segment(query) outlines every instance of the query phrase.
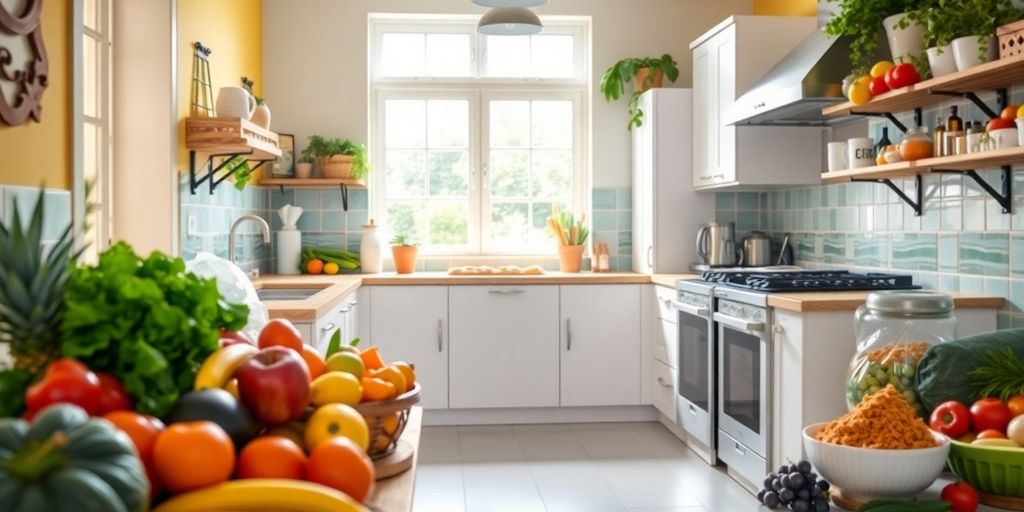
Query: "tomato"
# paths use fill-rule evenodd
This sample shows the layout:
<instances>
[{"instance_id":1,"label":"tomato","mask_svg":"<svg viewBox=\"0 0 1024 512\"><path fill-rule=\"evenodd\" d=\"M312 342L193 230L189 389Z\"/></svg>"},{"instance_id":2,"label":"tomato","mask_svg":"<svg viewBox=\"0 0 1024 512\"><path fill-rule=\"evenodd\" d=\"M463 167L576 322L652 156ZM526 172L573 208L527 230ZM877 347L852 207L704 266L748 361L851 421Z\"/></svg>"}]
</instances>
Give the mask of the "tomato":
<instances>
[{"instance_id":1,"label":"tomato","mask_svg":"<svg viewBox=\"0 0 1024 512\"><path fill-rule=\"evenodd\" d=\"M985 398L975 402L970 408L971 420L974 430L979 432L990 429L1004 432L1008 423L1012 418L1012 413L1007 405L997 398Z\"/></svg>"},{"instance_id":2,"label":"tomato","mask_svg":"<svg viewBox=\"0 0 1024 512\"><path fill-rule=\"evenodd\" d=\"M150 500L151 502L160 494L159 482L154 472L152 460L153 448L158 436L165 428L164 424L157 418L125 410L118 410L105 414L104 418L112 423L129 437L136 449L138 455L144 466L150 485Z\"/></svg>"},{"instance_id":3,"label":"tomato","mask_svg":"<svg viewBox=\"0 0 1024 512\"><path fill-rule=\"evenodd\" d=\"M920 75L912 63L903 63L895 66L888 70L885 75L885 81L889 88L893 90L908 86L916 83L920 81Z\"/></svg>"},{"instance_id":4,"label":"tomato","mask_svg":"<svg viewBox=\"0 0 1024 512\"><path fill-rule=\"evenodd\" d=\"M161 484L171 492L178 493L205 487L226 481L230 478L235 466L235 450L231 439L221 427L211 421L180 422L172 425L157 437L153 450L153 461L155 472Z\"/></svg>"},{"instance_id":5,"label":"tomato","mask_svg":"<svg viewBox=\"0 0 1024 512\"><path fill-rule=\"evenodd\" d=\"M1000 129L1011 128L1015 128L1015 122L1010 120L1005 119L1000 117L991 119L986 125L986 132L990 132L994 130Z\"/></svg>"},{"instance_id":6,"label":"tomato","mask_svg":"<svg viewBox=\"0 0 1024 512\"><path fill-rule=\"evenodd\" d=\"M101 388L100 404L101 412L104 414L115 411L128 410L133 410L133 402L127 391L119 380L113 376L104 372L96 372Z\"/></svg>"},{"instance_id":7,"label":"tomato","mask_svg":"<svg viewBox=\"0 0 1024 512\"><path fill-rule=\"evenodd\" d=\"M66 358L55 361L48 366L41 380L27 389L25 396L27 412L31 415L49 405L60 402L72 403L83 408L91 415L97 415L103 412L101 407L102 389L99 378L84 365L76 360Z\"/></svg>"},{"instance_id":8,"label":"tomato","mask_svg":"<svg viewBox=\"0 0 1024 512\"><path fill-rule=\"evenodd\" d=\"M977 434L976 439L1007 439L1006 435L1001 431L996 429L987 429L983 430Z\"/></svg>"},{"instance_id":9,"label":"tomato","mask_svg":"<svg viewBox=\"0 0 1024 512\"><path fill-rule=\"evenodd\" d=\"M239 454L237 473L238 478L277 478L301 480L305 478L306 455L298 444L284 436L269 435L257 438L247 444Z\"/></svg>"},{"instance_id":10,"label":"tomato","mask_svg":"<svg viewBox=\"0 0 1024 512\"><path fill-rule=\"evenodd\" d=\"M1016 105L1010 104L1003 109L1000 114L1001 119L1002 118L1010 121L1014 121L1017 116L1018 109L1020 108Z\"/></svg>"},{"instance_id":11,"label":"tomato","mask_svg":"<svg viewBox=\"0 0 1024 512\"><path fill-rule=\"evenodd\" d=\"M966 434L970 429L970 413L967 407L963 404L957 401L948 401L941 404L932 411L929 425L932 430L939 432L953 438L958 438Z\"/></svg>"},{"instance_id":12,"label":"tomato","mask_svg":"<svg viewBox=\"0 0 1024 512\"><path fill-rule=\"evenodd\" d=\"M869 90L872 96L877 96L886 92L890 90L888 86L885 82L884 76L878 76L871 79L869 83Z\"/></svg>"},{"instance_id":13,"label":"tomato","mask_svg":"<svg viewBox=\"0 0 1024 512\"><path fill-rule=\"evenodd\" d=\"M362 449L350 440L343 437L337 437L325 441L316 446L311 453L307 465L307 480L342 491L358 501L364 501L372 489L375 478L375 472L373 464Z\"/></svg>"},{"instance_id":14,"label":"tomato","mask_svg":"<svg viewBox=\"0 0 1024 512\"><path fill-rule=\"evenodd\" d=\"M1007 406L1010 408L1011 412L1015 417L1020 415L1024 415L1024 395L1016 395L1007 400Z\"/></svg>"},{"instance_id":15,"label":"tomato","mask_svg":"<svg viewBox=\"0 0 1024 512\"><path fill-rule=\"evenodd\" d=\"M301 334L295 326L288 319L271 319L264 327L260 333L258 343L259 348L263 349L272 346L283 346L301 352L304 345Z\"/></svg>"},{"instance_id":16,"label":"tomato","mask_svg":"<svg viewBox=\"0 0 1024 512\"><path fill-rule=\"evenodd\" d=\"M965 482L961 481L947 485L943 488L940 496L942 500L950 503L951 507L951 512L972 512L976 511L979 503L979 498L977 493L971 485Z\"/></svg>"}]
</instances>

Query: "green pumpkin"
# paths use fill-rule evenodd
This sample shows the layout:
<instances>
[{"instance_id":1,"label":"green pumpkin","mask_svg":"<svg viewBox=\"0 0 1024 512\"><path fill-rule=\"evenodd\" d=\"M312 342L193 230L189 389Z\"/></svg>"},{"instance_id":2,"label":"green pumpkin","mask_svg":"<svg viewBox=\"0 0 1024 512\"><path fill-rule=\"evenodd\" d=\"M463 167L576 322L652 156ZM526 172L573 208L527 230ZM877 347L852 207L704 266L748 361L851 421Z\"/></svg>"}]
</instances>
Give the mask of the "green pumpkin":
<instances>
[{"instance_id":1,"label":"green pumpkin","mask_svg":"<svg viewBox=\"0 0 1024 512\"><path fill-rule=\"evenodd\" d=\"M73 405L62 404L47 408L39 414L32 425L18 418L0 418L0 512L142 512L148 509L148 482L142 465L129 438L110 423L101 419L90 419L83 409Z\"/></svg>"}]
</instances>

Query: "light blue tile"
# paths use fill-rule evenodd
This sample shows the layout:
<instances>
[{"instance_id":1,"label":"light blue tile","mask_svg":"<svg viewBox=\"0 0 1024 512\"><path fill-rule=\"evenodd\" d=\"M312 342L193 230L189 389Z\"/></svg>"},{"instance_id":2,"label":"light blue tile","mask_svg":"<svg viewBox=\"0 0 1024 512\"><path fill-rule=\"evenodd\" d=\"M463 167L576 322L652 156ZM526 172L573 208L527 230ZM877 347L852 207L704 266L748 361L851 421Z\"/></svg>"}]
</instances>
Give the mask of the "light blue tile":
<instances>
[{"instance_id":1,"label":"light blue tile","mask_svg":"<svg viewBox=\"0 0 1024 512\"><path fill-rule=\"evenodd\" d=\"M1010 273L1011 277L1024 277L1024 234L1018 233L1014 233L1010 239Z\"/></svg>"},{"instance_id":2,"label":"light blue tile","mask_svg":"<svg viewBox=\"0 0 1024 512\"><path fill-rule=\"evenodd\" d=\"M964 200L963 205L963 216L964 214L963 227L965 231L985 231L985 204L983 199L977 199Z\"/></svg>"},{"instance_id":3,"label":"light blue tile","mask_svg":"<svg viewBox=\"0 0 1024 512\"><path fill-rule=\"evenodd\" d=\"M594 211L593 220L593 225L595 230L606 231L617 229L617 213L613 211L601 210Z\"/></svg>"},{"instance_id":4,"label":"light blue tile","mask_svg":"<svg viewBox=\"0 0 1024 512\"><path fill-rule=\"evenodd\" d=\"M852 260L855 265L862 266L877 267L885 265L888 261L888 237L883 235L865 234L850 235L847 240L848 244L848 257L852 256ZM852 254L849 253L852 248Z\"/></svg>"},{"instance_id":5,"label":"light blue tile","mask_svg":"<svg viewBox=\"0 0 1024 512\"><path fill-rule=\"evenodd\" d=\"M744 232L760 228L760 213L755 211L740 211L736 213L736 230Z\"/></svg>"},{"instance_id":6,"label":"light blue tile","mask_svg":"<svg viewBox=\"0 0 1024 512\"><path fill-rule=\"evenodd\" d=\"M623 231L628 230L632 230L632 215L631 211L621 211L621 209L618 213L618 229Z\"/></svg>"},{"instance_id":7,"label":"light blue tile","mask_svg":"<svg viewBox=\"0 0 1024 512\"><path fill-rule=\"evenodd\" d=\"M984 284L982 278L968 275L961 275L959 284L960 288L959 291L963 293L974 294L980 294L984 293Z\"/></svg>"},{"instance_id":8,"label":"light blue tile","mask_svg":"<svg viewBox=\"0 0 1024 512\"><path fill-rule=\"evenodd\" d=\"M619 210L627 209L631 208L632 200L632 189L628 187L617 189L617 206Z\"/></svg>"},{"instance_id":9,"label":"light blue tile","mask_svg":"<svg viewBox=\"0 0 1024 512\"><path fill-rule=\"evenodd\" d=\"M715 214L715 220L718 222L736 222L736 211L717 210Z\"/></svg>"},{"instance_id":10,"label":"light blue tile","mask_svg":"<svg viewBox=\"0 0 1024 512\"><path fill-rule=\"evenodd\" d=\"M1024 280L1016 279L1010 279L1010 285L1009 306L1011 311L1019 313L1024 310Z\"/></svg>"},{"instance_id":11,"label":"light blue tile","mask_svg":"<svg viewBox=\"0 0 1024 512\"><path fill-rule=\"evenodd\" d=\"M284 193L278 189L274 189L270 191L270 208L276 210L288 204L296 205L295 196L295 191L291 189L285 189Z\"/></svg>"},{"instance_id":12,"label":"light blue tile","mask_svg":"<svg viewBox=\"0 0 1024 512\"><path fill-rule=\"evenodd\" d=\"M904 233L892 235L891 260L893 268L911 270L924 270L933 271L937 270L937 237L933 234L917 234Z\"/></svg>"},{"instance_id":13,"label":"light blue tile","mask_svg":"<svg viewBox=\"0 0 1024 512\"><path fill-rule=\"evenodd\" d=\"M984 294L987 295L999 297L1003 297L1009 299L1010 294L1009 281L1008 279L998 278L984 278Z\"/></svg>"},{"instance_id":14,"label":"light blue tile","mask_svg":"<svg viewBox=\"0 0 1024 512\"><path fill-rule=\"evenodd\" d=\"M948 292L959 292L959 276L955 274L939 274L938 289Z\"/></svg>"},{"instance_id":15,"label":"light blue tile","mask_svg":"<svg viewBox=\"0 0 1024 512\"><path fill-rule=\"evenodd\" d=\"M736 195L736 208L739 210L758 210L760 206L759 194L755 192L741 192ZM804 189L809 192L810 189Z\"/></svg>"},{"instance_id":16,"label":"light blue tile","mask_svg":"<svg viewBox=\"0 0 1024 512\"><path fill-rule=\"evenodd\" d=\"M301 207L306 210L320 210L322 206L321 203L321 198L320 191L315 189L304 189L296 191L295 195L296 205Z\"/></svg>"},{"instance_id":17,"label":"light blue tile","mask_svg":"<svg viewBox=\"0 0 1024 512\"><path fill-rule=\"evenodd\" d=\"M940 229L943 231L961 231L963 226L962 200L958 199L945 200L940 203Z\"/></svg>"},{"instance_id":18,"label":"light blue tile","mask_svg":"<svg viewBox=\"0 0 1024 512\"><path fill-rule=\"evenodd\" d=\"M369 206L369 191L364 188L358 188L354 189L350 189L348 193L349 195L349 210L367 210ZM340 197L340 190L336 192Z\"/></svg>"},{"instance_id":19,"label":"light blue tile","mask_svg":"<svg viewBox=\"0 0 1024 512\"><path fill-rule=\"evenodd\" d=\"M347 250L355 252L359 252L361 250L361 246L362 234L360 233L350 232L346 234L346 246ZM390 249L384 248L385 252Z\"/></svg>"},{"instance_id":20,"label":"light blue tile","mask_svg":"<svg viewBox=\"0 0 1024 512\"><path fill-rule=\"evenodd\" d=\"M1004 233L961 233L960 238L960 247L959 260L961 273L1006 277L1009 273L1009 242L1008 235Z\"/></svg>"},{"instance_id":21,"label":"light blue tile","mask_svg":"<svg viewBox=\"0 0 1024 512\"><path fill-rule=\"evenodd\" d=\"M616 209L616 189L595 188L592 193L593 207L595 210L612 210Z\"/></svg>"},{"instance_id":22,"label":"light blue tile","mask_svg":"<svg viewBox=\"0 0 1024 512\"><path fill-rule=\"evenodd\" d=\"M297 224L298 229L306 233L321 231L322 226L321 221L321 211L306 211L300 218Z\"/></svg>"},{"instance_id":23,"label":"light blue tile","mask_svg":"<svg viewBox=\"0 0 1024 512\"><path fill-rule=\"evenodd\" d=\"M350 233L362 233L362 226L369 223L368 212L365 210L350 210L347 215L347 231Z\"/></svg>"},{"instance_id":24,"label":"light blue tile","mask_svg":"<svg viewBox=\"0 0 1024 512\"><path fill-rule=\"evenodd\" d=\"M324 232L342 232L346 231L346 215L339 211L323 211L321 217L321 226L320 230Z\"/></svg>"},{"instance_id":25,"label":"light blue tile","mask_svg":"<svg viewBox=\"0 0 1024 512\"><path fill-rule=\"evenodd\" d=\"M959 257L958 236L955 234L940 234L938 238L938 267L940 271L953 272L957 272L959 267L958 264Z\"/></svg>"},{"instance_id":26,"label":"light blue tile","mask_svg":"<svg viewBox=\"0 0 1024 512\"><path fill-rule=\"evenodd\" d=\"M632 231L618 231L618 243L619 249L618 254L621 256L628 256L632 254Z\"/></svg>"},{"instance_id":27,"label":"light blue tile","mask_svg":"<svg viewBox=\"0 0 1024 512\"><path fill-rule=\"evenodd\" d=\"M715 199L716 209L720 211L725 210L733 210L736 206L736 194L732 192L718 192Z\"/></svg>"}]
</instances>

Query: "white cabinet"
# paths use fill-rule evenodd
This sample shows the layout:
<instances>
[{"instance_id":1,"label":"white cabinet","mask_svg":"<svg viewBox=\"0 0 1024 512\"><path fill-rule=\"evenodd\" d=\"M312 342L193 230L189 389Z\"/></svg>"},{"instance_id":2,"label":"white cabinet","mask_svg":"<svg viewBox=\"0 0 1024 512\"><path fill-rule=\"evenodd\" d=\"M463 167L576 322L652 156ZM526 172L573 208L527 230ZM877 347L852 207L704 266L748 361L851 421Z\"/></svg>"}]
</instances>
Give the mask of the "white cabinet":
<instances>
[{"instance_id":1,"label":"white cabinet","mask_svg":"<svg viewBox=\"0 0 1024 512\"><path fill-rule=\"evenodd\" d=\"M640 318L641 287L637 285L561 285L561 406L638 405L641 399Z\"/></svg>"},{"instance_id":2,"label":"white cabinet","mask_svg":"<svg viewBox=\"0 0 1024 512\"><path fill-rule=\"evenodd\" d=\"M640 96L639 105L644 114L644 124L632 131L633 209L633 271L641 273L680 273L686 271L690 263L697 261L694 241L701 223L708 220L707 214L714 211L714 195L695 192L687 180L691 173L693 93L690 89L659 88L651 90Z\"/></svg>"},{"instance_id":3,"label":"white cabinet","mask_svg":"<svg viewBox=\"0 0 1024 512\"><path fill-rule=\"evenodd\" d=\"M558 323L559 291L557 286L532 285L528 286L454 286L450 288L450 408L546 407L559 405L559 372Z\"/></svg>"},{"instance_id":4,"label":"white cabinet","mask_svg":"<svg viewBox=\"0 0 1024 512\"><path fill-rule=\"evenodd\" d=\"M379 347L386 360L402 360L415 364L417 379L422 384L421 405L427 409L448 408L448 355L447 330L448 308L448 288L439 286L383 286L371 288L370 316L372 344Z\"/></svg>"},{"instance_id":5,"label":"white cabinet","mask_svg":"<svg viewBox=\"0 0 1024 512\"><path fill-rule=\"evenodd\" d=\"M725 115L736 99L754 85L779 60L816 29L816 20L812 17L778 17L732 16L690 44L693 55L693 117L692 185L699 190L735 186L819 184L822 165L821 145L826 132L820 127L779 127L733 126L724 124Z\"/></svg>"},{"instance_id":6,"label":"white cabinet","mask_svg":"<svg viewBox=\"0 0 1024 512\"><path fill-rule=\"evenodd\" d=\"M653 363L654 372L653 370L654 378L652 396L652 404L672 423L676 423L676 388L675 384L677 377L677 370L659 361Z\"/></svg>"}]
</instances>

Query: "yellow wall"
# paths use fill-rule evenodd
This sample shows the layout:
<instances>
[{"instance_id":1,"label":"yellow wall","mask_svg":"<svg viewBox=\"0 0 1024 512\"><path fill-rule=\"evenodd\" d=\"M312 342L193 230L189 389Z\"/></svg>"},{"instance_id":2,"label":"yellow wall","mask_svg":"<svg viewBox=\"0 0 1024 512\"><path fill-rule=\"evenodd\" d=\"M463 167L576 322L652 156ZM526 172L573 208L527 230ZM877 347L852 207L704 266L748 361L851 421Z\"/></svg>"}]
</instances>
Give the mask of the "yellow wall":
<instances>
[{"instance_id":1,"label":"yellow wall","mask_svg":"<svg viewBox=\"0 0 1024 512\"><path fill-rule=\"evenodd\" d=\"M753 0L753 11L755 15L799 16L815 16L817 9L816 0Z\"/></svg>"},{"instance_id":2,"label":"yellow wall","mask_svg":"<svg viewBox=\"0 0 1024 512\"><path fill-rule=\"evenodd\" d=\"M179 147L178 156L179 168L187 168L188 153L185 147L185 121L191 110L191 88L193 51L192 44L198 40L213 50L210 56L210 68L214 100L220 87L240 85L240 77L245 76L254 81L254 93L261 96L263 85L262 2L249 0L178 0L178 73ZM267 102L272 106L272 99Z\"/></svg>"},{"instance_id":3,"label":"yellow wall","mask_svg":"<svg viewBox=\"0 0 1024 512\"><path fill-rule=\"evenodd\" d=\"M49 85L43 95L42 122L36 122L30 118L27 123L13 127L0 122L0 184L35 186L43 184L50 188L70 189L71 176L72 129L71 125L72 73L68 57L71 52L70 1L51 0L43 3L42 20L43 38L49 60Z\"/></svg>"}]
</instances>

